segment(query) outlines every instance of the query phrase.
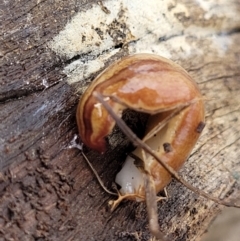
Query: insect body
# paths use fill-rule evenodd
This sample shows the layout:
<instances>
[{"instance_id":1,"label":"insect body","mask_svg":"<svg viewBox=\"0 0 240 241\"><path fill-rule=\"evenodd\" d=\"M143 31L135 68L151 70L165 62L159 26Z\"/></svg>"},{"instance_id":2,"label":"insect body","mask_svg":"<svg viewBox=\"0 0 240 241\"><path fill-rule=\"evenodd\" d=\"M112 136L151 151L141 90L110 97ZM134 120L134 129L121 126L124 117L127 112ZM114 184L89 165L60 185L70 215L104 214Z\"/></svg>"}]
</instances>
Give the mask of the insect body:
<instances>
[{"instance_id":1,"label":"insect body","mask_svg":"<svg viewBox=\"0 0 240 241\"><path fill-rule=\"evenodd\" d=\"M105 137L111 132L115 122L108 112L92 93L99 93L105 97L105 101L110 105L113 111L121 117L122 111L127 108L150 114L146 130L146 134L142 141L152 149L161 160L169 165L175 170L179 170L189 155L200 135L199 127L204 121L204 106L201 94L196 84L193 80L183 68L171 61L162 57L150 54L136 54L122 59L109 67L94 80L82 97L77 109L77 121L80 135L84 143L88 146L100 152L104 152L105 148ZM122 186L120 191L122 195L129 199L140 200L145 200L145 190L144 179L142 173L146 170L153 178L155 185L156 193L163 189L171 180L171 175L152 155L143 153L140 146L133 153L136 158L128 157L122 171L117 175L116 182ZM137 158L143 161L143 168L139 168L135 166L134 161Z\"/></svg>"},{"instance_id":2,"label":"insect body","mask_svg":"<svg viewBox=\"0 0 240 241\"><path fill-rule=\"evenodd\" d=\"M204 127L204 107L203 98L195 82L183 68L171 61L162 57L150 54L136 54L125 58L111 65L95 79L83 95L77 108L77 123L81 139L88 146L102 153L106 148L105 138L112 130L116 122L120 128L137 147L127 158L122 170L117 174L116 181L121 187L119 197L116 201L111 202L113 210L123 199L146 201L149 220L149 226L152 236L160 240L167 240L159 230L157 213L156 194L166 186L173 177L194 192L219 204L239 208L239 204L218 199L194 187L182 179L177 173L191 152ZM122 113L127 108L150 114L144 138L140 140L126 125L121 119ZM106 190L91 164L89 164L102 186Z\"/></svg>"}]
</instances>

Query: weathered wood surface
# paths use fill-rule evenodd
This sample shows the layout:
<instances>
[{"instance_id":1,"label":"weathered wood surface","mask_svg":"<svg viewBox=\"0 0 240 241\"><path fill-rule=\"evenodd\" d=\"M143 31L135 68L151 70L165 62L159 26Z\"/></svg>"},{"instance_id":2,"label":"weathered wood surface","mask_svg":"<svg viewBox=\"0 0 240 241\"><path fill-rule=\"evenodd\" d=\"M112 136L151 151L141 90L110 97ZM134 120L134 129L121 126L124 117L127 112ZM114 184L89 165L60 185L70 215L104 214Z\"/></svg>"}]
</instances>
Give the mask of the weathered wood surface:
<instances>
[{"instance_id":1,"label":"weathered wood surface","mask_svg":"<svg viewBox=\"0 0 240 241\"><path fill-rule=\"evenodd\" d=\"M113 198L102 190L77 149L68 149L69 144L77 130L75 118L76 105L83 90L104 66L126 54L137 52L154 52L173 59L186 68L198 83L202 92L206 97L207 125L196 147L180 174L197 187L222 198L240 198L240 170L239 166L240 154L240 45L240 6L239 1L166 1L162 2L155 0L137 1L106 1L101 4L96 1L28 1L2 1L0 13L1 18L0 61L0 190L0 240L135 240L138 234L140 240L147 240L149 236L145 203L124 202L111 214L107 207L107 202ZM159 203L159 220L162 230L172 240L199 240L211 221L222 207L197 196L174 181L168 186L169 200ZM121 133L116 133L109 140L108 150L103 156L88 149L84 150L105 183L110 187L115 175L123 162L129 143Z\"/></svg>"}]
</instances>

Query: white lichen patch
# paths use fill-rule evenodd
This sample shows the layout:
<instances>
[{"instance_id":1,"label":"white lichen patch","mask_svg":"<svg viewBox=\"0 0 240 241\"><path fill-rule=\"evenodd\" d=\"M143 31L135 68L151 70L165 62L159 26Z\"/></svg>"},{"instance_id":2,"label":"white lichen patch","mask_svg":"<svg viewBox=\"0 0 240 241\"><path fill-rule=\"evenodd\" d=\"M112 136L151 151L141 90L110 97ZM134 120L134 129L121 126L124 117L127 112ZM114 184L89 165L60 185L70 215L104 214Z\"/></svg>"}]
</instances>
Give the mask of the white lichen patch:
<instances>
[{"instance_id":1,"label":"white lichen patch","mask_svg":"<svg viewBox=\"0 0 240 241\"><path fill-rule=\"evenodd\" d=\"M212 46L210 47L215 48L219 49L218 50L219 55L224 55L229 49L232 45L233 43L231 37L230 39L228 35L224 35L218 36L220 35L213 35L211 38L212 42Z\"/></svg>"},{"instance_id":2,"label":"white lichen patch","mask_svg":"<svg viewBox=\"0 0 240 241\"><path fill-rule=\"evenodd\" d=\"M65 58L70 59L77 55L82 56L86 55L88 56L75 61L66 67L64 71L67 75L69 84L88 78L91 74L103 68L106 59L118 51L115 47L118 43L126 44L134 41L141 42L137 48L130 48L129 53L142 52L154 52L146 44L146 38L150 38L151 42L154 41L158 42L159 37L164 36L169 36L175 34L180 34L183 28L182 24L174 17L174 14L168 11L168 7L171 1L141 0L143 1L133 0L130 2L126 0L120 1L110 1L104 2L104 6L110 11L108 13L104 12L98 4L94 5L85 12L78 13L54 39L49 45L57 54ZM158 48L155 51L161 52L161 56L165 53L165 57L170 57L169 52L165 46L162 50Z\"/></svg>"},{"instance_id":3,"label":"white lichen patch","mask_svg":"<svg viewBox=\"0 0 240 241\"><path fill-rule=\"evenodd\" d=\"M193 42L185 40L190 36L193 37L198 41L202 38L208 38L222 31L226 31L237 26L240 19L238 15L233 1L223 0L197 0L191 4L188 2L172 0L120 0L118 1L111 0L102 2L104 6L97 4L93 4L88 10L77 13L59 34L49 43L49 47L59 55L65 59L70 59L79 55L79 59L66 66L64 71L67 75L69 84L85 80L90 76L103 68L106 61L120 49L119 44L127 45L129 54L141 52L150 53L155 53L168 58L174 59L189 58L202 53L198 47ZM230 46L223 43L223 51L221 48L219 53L226 50ZM211 24L206 24L206 22L213 17ZM218 40L210 38L210 41L216 42ZM185 23L189 18L193 21ZM219 51L216 47L214 51Z\"/></svg>"},{"instance_id":4,"label":"white lichen patch","mask_svg":"<svg viewBox=\"0 0 240 241\"><path fill-rule=\"evenodd\" d=\"M116 40L120 40L120 36L123 35L122 40L127 42L141 38L151 33L153 33L159 37L163 35L170 35L182 30L182 26L174 16L176 10L172 13L168 9L168 4L172 1L141 0L143 1L133 0L130 2L126 0L120 1L108 1L104 2L106 8L111 12L108 14L101 10L100 5L93 5L92 8L85 12L81 12L74 17L66 26L64 30L60 32L58 36L56 36L50 45L53 50L60 55L69 58L71 58L77 54L80 55L86 53L97 54L101 53L105 50L108 50L116 44Z\"/></svg>"},{"instance_id":5,"label":"white lichen patch","mask_svg":"<svg viewBox=\"0 0 240 241\"><path fill-rule=\"evenodd\" d=\"M233 19L239 15L237 11L236 7L234 3L237 3L237 1L233 0L195 0L198 5L205 13L204 15L204 19L208 20L214 17L221 18L229 19Z\"/></svg>"},{"instance_id":6,"label":"white lichen patch","mask_svg":"<svg viewBox=\"0 0 240 241\"><path fill-rule=\"evenodd\" d=\"M104 64L107 60L109 58L113 55L117 53L120 49L115 49L111 51L101 54L98 58L89 60L85 59L81 59L74 61L65 67L64 71L63 72L67 75L69 84L72 84L79 81L89 78L92 73L95 73L100 70L104 68Z\"/></svg>"},{"instance_id":7,"label":"white lichen patch","mask_svg":"<svg viewBox=\"0 0 240 241\"><path fill-rule=\"evenodd\" d=\"M63 72L67 75L69 84L72 84L81 80L84 79L88 78L90 75L90 74L98 71L102 68L104 67L104 62L98 59L94 59L96 60L86 61L88 62L81 60L77 60L66 66Z\"/></svg>"}]
</instances>

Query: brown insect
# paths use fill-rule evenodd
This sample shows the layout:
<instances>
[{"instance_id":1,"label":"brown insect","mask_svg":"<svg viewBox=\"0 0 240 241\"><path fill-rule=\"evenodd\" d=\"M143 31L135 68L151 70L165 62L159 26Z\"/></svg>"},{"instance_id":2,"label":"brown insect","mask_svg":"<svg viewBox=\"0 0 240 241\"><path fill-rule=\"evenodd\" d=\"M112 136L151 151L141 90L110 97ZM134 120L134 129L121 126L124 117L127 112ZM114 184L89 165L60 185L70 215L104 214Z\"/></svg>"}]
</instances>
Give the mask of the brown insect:
<instances>
[{"instance_id":1,"label":"brown insect","mask_svg":"<svg viewBox=\"0 0 240 241\"><path fill-rule=\"evenodd\" d=\"M79 103L77 110L77 123L81 139L87 146L102 153L105 151L105 138L112 130L116 123L128 137L137 147L127 158L122 170L117 174L116 181L121 187L118 199L112 202L112 210L124 199L140 201L146 201L149 219L149 225L152 235L158 239L165 240L164 236L159 230L157 215L157 200L156 195L159 191L163 190L173 177L195 192L218 203L229 206L238 206L234 204L222 201L207 194L193 187L178 176L177 172L182 166L188 157L197 141L204 127L204 105L203 98L196 84L186 71L181 67L175 63L165 58L151 54L138 54L126 57L110 66L95 79L83 95ZM146 129L146 133L142 141L131 131L121 119L122 113L127 108L150 114Z\"/></svg>"}]
</instances>

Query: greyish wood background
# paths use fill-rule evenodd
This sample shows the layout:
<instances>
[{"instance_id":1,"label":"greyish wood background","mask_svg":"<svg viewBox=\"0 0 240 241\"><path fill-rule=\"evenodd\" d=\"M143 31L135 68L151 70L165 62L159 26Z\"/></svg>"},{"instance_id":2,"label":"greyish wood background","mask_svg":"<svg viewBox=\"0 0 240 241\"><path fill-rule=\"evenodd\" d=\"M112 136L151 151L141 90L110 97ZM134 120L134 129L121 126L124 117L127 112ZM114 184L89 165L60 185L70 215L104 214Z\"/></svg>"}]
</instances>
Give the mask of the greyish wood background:
<instances>
[{"instance_id":1,"label":"greyish wood background","mask_svg":"<svg viewBox=\"0 0 240 241\"><path fill-rule=\"evenodd\" d=\"M149 236L145 203L124 202L111 214L106 204L113 198L103 191L83 159L79 150L67 148L77 131L75 116L76 107L81 94L98 73L113 61L125 55L137 52L151 52L170 58L183 66L195 79L206 99L206 127L196 147L180 174L192 184L219 198L239 198L240 194L240 66L240 2L236 0L161 1L157 0L130 1L124 0L117 1L51 0L26 1L24 0L0 1L0 4L0 145L0 240L136 240L138 235L140 240L148 240ZM174 180L168 187L169 199L158 204L159 221L163 232L172 240L200 240L212 220L223 207L217 205L194 194ZM127 153L130 149L128 140L118 129L110 137L107 151L103 156L85 147L85 152L106 184L109 188ZM133 118L130 122L133 127L140 124Z\"/></svg>"}]
</instances>

